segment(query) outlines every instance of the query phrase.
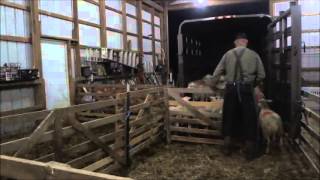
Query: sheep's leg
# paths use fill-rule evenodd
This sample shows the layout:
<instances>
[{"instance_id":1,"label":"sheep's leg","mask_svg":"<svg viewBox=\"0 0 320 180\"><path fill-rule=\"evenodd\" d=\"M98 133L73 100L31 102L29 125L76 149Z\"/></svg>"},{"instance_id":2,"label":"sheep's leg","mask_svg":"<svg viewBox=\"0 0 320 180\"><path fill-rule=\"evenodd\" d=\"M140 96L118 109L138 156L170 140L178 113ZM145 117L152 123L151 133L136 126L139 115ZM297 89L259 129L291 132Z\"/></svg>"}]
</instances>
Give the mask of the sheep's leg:
<instances>
[{"instance_id":1,"label":"sheep's leg","mask_svg":"<svg viewBox=\"0 0 320 180\"><path fill-rule=\"evenodd\" d=\"M267 142L266 152L264 153L269 154L270 146L270 137L269 136L266 138Z\"/></svg>"}]
</instances>

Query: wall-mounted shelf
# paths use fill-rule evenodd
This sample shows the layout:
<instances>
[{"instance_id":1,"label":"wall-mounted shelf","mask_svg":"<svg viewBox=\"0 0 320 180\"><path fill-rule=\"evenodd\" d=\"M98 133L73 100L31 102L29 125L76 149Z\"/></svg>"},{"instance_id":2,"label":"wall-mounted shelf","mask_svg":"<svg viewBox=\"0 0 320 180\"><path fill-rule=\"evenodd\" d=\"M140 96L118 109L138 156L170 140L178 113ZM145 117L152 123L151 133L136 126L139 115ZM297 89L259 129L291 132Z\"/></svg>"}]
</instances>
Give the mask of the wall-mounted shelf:
<instances>
[{"instance_id":1,"label":"wall-mounted shelf","mask_svg":"<svg viewBox=\"0 0 320 180\"><path fill-rule=\"evenodd\" d=\"M24 87L37 86L42 84L42 82L39 78L38 80L25 81L21 81L5 82L1 82L0 85L0 90L7 89L11 89Z\"/></svg>"}]
</instances>

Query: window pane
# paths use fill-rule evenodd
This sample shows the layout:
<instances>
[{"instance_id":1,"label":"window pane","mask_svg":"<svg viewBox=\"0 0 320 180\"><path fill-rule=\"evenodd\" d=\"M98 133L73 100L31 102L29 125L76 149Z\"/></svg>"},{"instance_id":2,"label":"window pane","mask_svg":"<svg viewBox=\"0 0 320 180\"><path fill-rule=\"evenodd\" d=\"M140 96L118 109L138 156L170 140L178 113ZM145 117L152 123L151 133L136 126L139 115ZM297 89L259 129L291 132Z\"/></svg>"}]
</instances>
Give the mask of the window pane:
<instances>
[{"instance_id":1,"label":"window pane","mask_svg":"<svg viewBox=\"0 0 320 180\"><path fill-rule=\"evenodd\" d=\"M100 24L99 15L99 7L95 5L82 0L78 0L78 11L79 19L86 21L92 22L93 23Z\"/></svg>"},{"instance_id":2,"label":"window pane","mask_svg":"<svg viewBox=\"0 0 320 180\"><path fill-rule=\"evenodd\" d=\"M143 61L144 69L146 73L150 73L153 72L153 66L152 55L150 55L144 54Z\"/></svg>"},{"instance_id":3,"label":"window pane","mask_svg":"<svg viewBox=\"0 0 320 180\"><path fill-rule=\"evenodd\" d=\"M122 49L123 47L123 38L122 34L115 32L111 31L107 31L107 48Z\"/></svg>"},{"instance_id":4,"label":"window pane","mask_svg":"<svg viewBox=\"0 0 320 180\"><path fill-rule=\"evenodd\" d=\"M284 1L286 2L278 2L273 4L274 9L273 14L275 16L279 16L280 12L281 11L285 11L289 9L290 5L289 1Z\"/></svg>"},{"instance_id":5,"label":"window pane","mask_svg":"<svg viewBox=\"0 0 320 180\"><path fill-rule=\"evenodd\" d=\"M314 33L302 33L302 43L303 41L306 45L307 46L320 46L320 33L316 32L312 32Z\"/></svg>"},{"instance_id":6,"label":"window pane","mask_svg":"<svg viewBox=\"0 0 320 180\"><path fill-rule=\"evenodd\" d=\"M147 23L143 22L143 36L152 37L152 32L151 25Z\"/></svg>"},{"instance_id":7,"label":"window pane","mask_svg":"<svg viewBox=\"0 0 320 180\"><path fill-rule=\"evenodd\" d=\"M106 23L107 27L108 27L121 30L122 28L122 15L113 11L107 10L106 11Z\"/></svg>"},{"instance_id":8,"label":"window pane","mask_svg":"<svg viewBox=\"0 0 320 180\"><path fill-rule=\"evenodd\" d=\"M12 8L3 6L0 6L0 35L18 36L23 37L28 37L30 36L29 21L29 13L26 11Z\"/></svg>"},{"instance_id":9,"label":"window pane","mask_svg":"<svg viewBox=\"0 0 320 180\"><path fill-rule=\"evenodd\" d=\"M81 24L79 24L79 32L80 38L79 36L80 42L80 44L83 45L89 46L100 47L100 33L99 29L94 27Z\"/></svg>"},{"instance_id":10,"label":"window pane","mask_svg":"<svg viewBox=\"0 0 320 180\"><path fill-rule=\"evenodd\" d=\"M151 22L151 14L148 12L144 10L142 10L142 19L147 21Z\"/></svg>"},{"instance_id":11,"label":"window pane","mask_svg":"<svg viewBox=\"0 0 320 180\"><path fill-rule=\"evenodd\" d=\"M318 0L300 0L299 3L301 6L302 15L303 14L308 14L319 13L320 11L320 1Z\"/></svg>"},{"instance_id":12,"label":"window pane","mask_svg":"<svg viewBox=\"0 0 320 180\"><path fill-rule=\"evenodd\" d=\"M121 1L119 0L105 0L105 3L107 6L120 11L122 10Z\"/></svg>"},{"instance_id":13,"label":"window pane","mask_svg":"<svg viewBox=\"0 0 320 180\"><path fill-rule=\"evenodd\" d=\"M306 68L307 67L319 67L320 69L320 60L319 62L320 57L320 53L319 49L313 49L315 48L310 49L310 48L308 49L307 47L306 52L301 53L302 57L302 67Z\"/></svg>"},{"instance_id":14,"label":"window pane","mask_svg":"<svg viewBox=\"0 0 320 180\"><path fill-rule=\"evenodd\" d=\"M28 5L29 1L30 0L3 0L6 1L17 4L24 5Z\"/></svg>"},{"instance_id":15,"label":"window pane","mask_svg":"<svg viewBox=\"0 0 320 180\"><path fill-rule=\"evenodd\" d=\"M302 16L302 30L318 29L320 29L320 16L318 15L316 16Z\"/></svg>"},{"instance_id":16,"label":"window pane","mask_svg":"<svg viewBox=\"0 0 320 180\"><path fill-rule=\"evenodd\" d=\"M127 16L127 30L128 32L137 34L137 20L133 18Z\"/></svg>"},{"instance_id":17,"label":"window pane","mask_svg":"<svg viewBox=\"0 0 320 180\"><path fill-rule=\"evenodd\" d=\"M131 43L131 50L139 51L138 50L138 38L137 37L128 35L127 38L128 42L130 39Z\"/></svg>"},{"instance_id":18,"label":"window pane","mask_svg":"<svg viewBox=\"0 0 320 180\"><path fill-rule=\"evenodd\" d=\"M155 33L154 31L155 37L155 38L160 40L161 39L161 35L160 28L159 27L155 27L154 29Z\"/></svg>"},{"instance_id":19,"label":"window pane","mask_svg":"<svg viewBox=\"0 0 320 180\"><path fill-rule=\"evenodd\" d=\"M148 39L143 39L143 51L146 52L152 52L152 41Z\"/></svg>"},{"instance_id":20,"label":"window pane","mask_svg":"<svg viewBox=\"0 0 320 180\"><path fill-rule=\"evenodd\" d=\"M0 111L2 112L7 111L24 108L31 107L35 105L34 90L33 88L20 88L22 89L2 90L0 92L0 100L1 98Z\"/></svg>"},{"instance_id":21,"label":"window pane","mask_svg":"<svg viewBox=\"0 0 320 180\"><path fill-rule=\"evenodd\" d=\"M155 52L160 54L161 52L161 43L157 41L155 41Z\"/></svg>"},{"instance_id":22,"label":"window pane","mask_svg":"<svg viewBox=\"0 0 320 180\"><path fill-rule=\"evenodd\" d=\"M32 45L28 43L24 43L5 41L0 41L0 63L1 67L4 63L19 63L21 67L21 68L25 69L26 68L31 68L32 66L31 46Z\"/></svg>"},{"instance_id":23,"label":"window pane","mask_svg":"<svg viewBox=\"0 0 320 180\"><path fill-rule=\"evenodd\" d=\"M129 3L126 3L126 13L131 15L136 16L136 7L133 5Z\"/></svg>"},{"instance_id":24,"label":"window pane","mask_svg":"<svg viewBox=\"0 0 320 180\"><path fill-rule=\"evenodd\" d=\"M50 12L59 14L67 16L72 17L72 1L70 0L62 0L58 1L52 0L38 0L40 1L39 4L40 9Z\"/></svg>"},{"instance_id":25,"label":"window pane","mask_svg":"<svg viewBox=\"0 0 320 180\"><path fill-rule=\"evenodd\" d=\"M72 22L68 21L43 15L41 15L41 31L43 35L55 36L68 38L72 38L73 24Z\"/></svg>"},{"instance_id":26,"label":"window pane","mask_svg":"<svg viewBox=\"0 0 320 180\"><path fill-rule=\"evenodd\" d=\"M154 24L161 26L160 25L160 18L158 16L154 16Z\"/></svg>"}]
</instances>

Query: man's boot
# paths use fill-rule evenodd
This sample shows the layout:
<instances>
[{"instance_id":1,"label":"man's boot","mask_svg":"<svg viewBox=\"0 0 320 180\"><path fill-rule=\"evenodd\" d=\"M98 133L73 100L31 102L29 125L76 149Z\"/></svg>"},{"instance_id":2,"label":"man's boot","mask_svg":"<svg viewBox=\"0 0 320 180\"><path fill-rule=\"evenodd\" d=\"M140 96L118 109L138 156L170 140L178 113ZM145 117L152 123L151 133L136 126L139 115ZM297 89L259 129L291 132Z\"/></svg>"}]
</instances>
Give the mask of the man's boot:
<instances>
[{"instance_id":1,"label":"man's boot","mask_svg":"<svg viewBox=\"0 0 320 180\"><path fill-rule=\"evenodd\" d=\"M245 156L246 160L250 161L254 160L257 156L257 152L256 145L254 142L248 141L246 143L246 147Z\"/></svg>"},{"instance_id":2,"label":"man's boot","mask_svg":"<svg viewBox=\"0 0 320 180\"><path fill-rule=\"evenodd\" d=\"M224 138L223 155L224 154L226 156L230 156L232 154L231 145L231 138L228 136Z\"/></svg>"}]
</instances>

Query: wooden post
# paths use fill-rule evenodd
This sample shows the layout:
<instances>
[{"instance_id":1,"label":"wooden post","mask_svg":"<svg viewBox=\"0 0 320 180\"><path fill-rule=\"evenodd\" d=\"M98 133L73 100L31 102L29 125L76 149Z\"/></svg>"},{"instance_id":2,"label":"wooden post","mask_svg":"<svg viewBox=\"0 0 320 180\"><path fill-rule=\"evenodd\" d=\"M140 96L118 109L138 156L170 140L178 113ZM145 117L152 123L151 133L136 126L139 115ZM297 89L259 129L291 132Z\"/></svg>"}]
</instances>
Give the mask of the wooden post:
<instances>
[{"instance_id":1,"label":"wooden post","mask_svg":"<svg viewBox=\"0 0 320 180\"><path fill-rule=\"evenodd\" d=\"M170 118L169 109L169 105L168 101L169 101L168 91L167 87L164 87L163 90L164 91L165 103L166 110L164 122L165 126L166 136L166 140L169 145L171 142L170 124Z\"/></svg>"},{"instance_id":2,"label":"wooden post","mask_svg":"<svg viewBox=\"0 0 320 180\"><path fill-rule=\"evenodd\" d=\"M54 146L55 158L54 156L55 161L60 162L62 162L63 154L63 150L62 152L63 146L63 141L62 126L63 120L65 113L63 109L59 110L57 110L57 114L55 119L54 120Z\"/></svg>"}]
</instances>

